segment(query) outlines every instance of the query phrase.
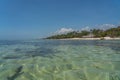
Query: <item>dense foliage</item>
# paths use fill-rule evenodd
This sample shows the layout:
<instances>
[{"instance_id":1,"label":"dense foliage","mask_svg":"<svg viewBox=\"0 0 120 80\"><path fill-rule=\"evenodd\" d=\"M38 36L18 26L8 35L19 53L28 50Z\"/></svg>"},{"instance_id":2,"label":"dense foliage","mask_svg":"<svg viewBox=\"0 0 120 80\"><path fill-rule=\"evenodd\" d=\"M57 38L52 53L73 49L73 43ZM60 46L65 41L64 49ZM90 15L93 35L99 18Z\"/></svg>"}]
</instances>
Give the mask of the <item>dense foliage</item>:
<instances>
[{"instance_id":1,"label":"dense foliage","mask_svg":"<svg viewBox=\"0 0 120 80\"><path fill-rule=\"evenodd\" d=\"M54 35L46 38L49 39L58 39L71 38L81 38L86 36L87 37L91 37L95 38L100 37L120 37L120 26L116 27L118 28L111 28L106 30L96 29L92 29L89 31L76 31L70 32L66 34L62 34ZM89 36L90 34L94 36Z\"/></svg>"}]
</instances>

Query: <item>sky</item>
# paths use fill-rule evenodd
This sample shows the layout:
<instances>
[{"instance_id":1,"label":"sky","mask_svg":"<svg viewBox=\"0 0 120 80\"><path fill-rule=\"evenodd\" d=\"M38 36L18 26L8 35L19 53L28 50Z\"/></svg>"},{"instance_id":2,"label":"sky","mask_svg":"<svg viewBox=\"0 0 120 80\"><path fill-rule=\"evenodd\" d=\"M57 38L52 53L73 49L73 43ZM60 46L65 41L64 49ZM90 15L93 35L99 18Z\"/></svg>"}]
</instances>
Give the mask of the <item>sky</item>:
<instances>
[{"instance_id":1,"label":"sky","mask_svg":"<svg viewBox=\"0 0 120 80\"><path fill-rule=\"evenodd\" d=\"M48 36L58 31L59 32L69 31L83 29L100 27L105 25L105 27L109 25L110 26L119 25L120 23L120 0L0 0L0 39L25 39L40 38Z\"/></svg>"}]
</instances>

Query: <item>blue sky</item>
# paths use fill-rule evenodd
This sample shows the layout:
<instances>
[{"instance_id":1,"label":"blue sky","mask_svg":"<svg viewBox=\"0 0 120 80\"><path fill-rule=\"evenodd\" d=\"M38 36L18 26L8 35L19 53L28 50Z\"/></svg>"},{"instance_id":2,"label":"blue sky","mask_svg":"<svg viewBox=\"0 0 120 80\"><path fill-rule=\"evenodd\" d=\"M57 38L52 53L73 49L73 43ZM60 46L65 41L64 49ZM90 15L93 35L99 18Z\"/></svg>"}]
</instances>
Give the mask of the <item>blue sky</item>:
<instances>
[{"instance_id":1,"label":"blue sky","mask_svg":"<svg viewBox=\"0 0 120 80\"><path fill-rule=\"evenodd\" d=\"M47 36L59 29L64 28L80 29L85 27L88 26L91 28L96 27L97 24L99 28L99 25L109 24L114 25L119 25L120 23L120 0L0 0L0 39L21 39L38 38Z\"/></svg>"}]
</instances>

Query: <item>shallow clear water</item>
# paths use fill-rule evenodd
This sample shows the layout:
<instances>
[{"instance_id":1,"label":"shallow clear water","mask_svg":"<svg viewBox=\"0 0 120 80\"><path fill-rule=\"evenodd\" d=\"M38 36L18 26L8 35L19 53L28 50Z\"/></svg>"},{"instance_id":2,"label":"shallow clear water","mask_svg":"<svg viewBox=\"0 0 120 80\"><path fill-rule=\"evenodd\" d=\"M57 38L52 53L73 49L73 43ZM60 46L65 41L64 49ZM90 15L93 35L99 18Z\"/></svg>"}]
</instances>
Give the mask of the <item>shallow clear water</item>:
<instances>
[{"instance_id":1,"label":"shallow clear water","mask_svg":"<svg viewBox=\"0 0 120 80\"><path fill-rule=\"evenodd\" d=\"M91 41L87 40L83 41L75 40L29 40L27 41L0 41L0 80L120 80L120 41L118 40L105 40Z\"/></svg>"}]
</instances>

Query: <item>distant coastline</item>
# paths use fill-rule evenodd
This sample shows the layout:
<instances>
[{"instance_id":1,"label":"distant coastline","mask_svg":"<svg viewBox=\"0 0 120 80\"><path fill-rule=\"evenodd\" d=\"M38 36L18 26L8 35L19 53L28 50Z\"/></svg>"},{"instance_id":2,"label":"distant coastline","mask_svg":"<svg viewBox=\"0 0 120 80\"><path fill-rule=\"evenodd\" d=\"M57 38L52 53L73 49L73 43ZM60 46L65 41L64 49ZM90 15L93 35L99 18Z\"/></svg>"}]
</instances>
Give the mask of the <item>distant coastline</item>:
<instances>
[{"instance_id":1,"label":"distant coastline","mask_svg":"<svg viewBox=\"0 0 120 80\"><path fill-rule=\"evenodd\" d=\"M112 38L108 37L104 37L102 38L69 38L57 39L49 39L52 40L120 40L120 37Z\"/></svg>"},{"instance_id":2,"label":"distant coastline","mask_svg":"<svg viewBox=\"0 0 120 80\"><path fill-rule=\"evenodd\" d=\"M58 34L50 36L44 39L52 39L67 40L120 40L120 26L119 26L115 28L111 28L106 30L96 29L92 29L88 31L82 30L84 31L75 31L63 34Z\"/></svg>"}]
</instances>

